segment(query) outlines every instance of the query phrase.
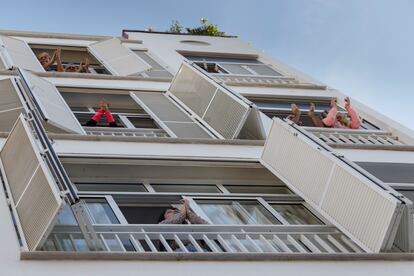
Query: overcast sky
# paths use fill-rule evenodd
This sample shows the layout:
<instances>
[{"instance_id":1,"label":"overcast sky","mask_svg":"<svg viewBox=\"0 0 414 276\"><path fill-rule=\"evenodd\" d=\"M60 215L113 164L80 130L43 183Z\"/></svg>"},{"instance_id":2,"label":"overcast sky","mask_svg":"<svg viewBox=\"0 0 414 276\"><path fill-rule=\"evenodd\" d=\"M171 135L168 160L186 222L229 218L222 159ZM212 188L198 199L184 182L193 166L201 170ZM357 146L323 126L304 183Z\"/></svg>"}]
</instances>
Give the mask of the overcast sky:
<instances>
[{"instance_id":1,"label":"overcast sky","mask_svg":"<svg viewBox=\"0 0 414 276\"><path fill-rule=\"evenodd\" d=\"M159 31L165 31L175 18L185 26L194 26L199 24L199 19L205 17L229 34L238 36L282 61L347 94L365 103L411 128L414 129L414 116L409 113L414 103L414 0L270 0L266 1L226 0L129 1L125 0L109 1L82 0L48 1L41 0L31 1L2 1L2 11L0 17L0 29L7 29L87 34L120 35L123 29L143 29L150 26Z\"/></svg>"}]
</instances>

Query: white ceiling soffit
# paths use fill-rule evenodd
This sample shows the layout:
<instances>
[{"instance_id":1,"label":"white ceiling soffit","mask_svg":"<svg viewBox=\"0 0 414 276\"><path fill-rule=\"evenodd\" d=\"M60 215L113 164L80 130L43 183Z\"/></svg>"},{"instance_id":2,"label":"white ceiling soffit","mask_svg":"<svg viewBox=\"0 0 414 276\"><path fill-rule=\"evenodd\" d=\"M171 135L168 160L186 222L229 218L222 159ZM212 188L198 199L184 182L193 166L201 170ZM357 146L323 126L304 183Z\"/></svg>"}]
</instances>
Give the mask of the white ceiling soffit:
<instances>
[{"instance_id":1,"label":"white ceiling soffit","mask_svg":"<svg viewBox=\"0 0 414 276\"><path fill-rule=\"evenodd\" d=\"M5 36L0 36L0 45L1 59L4 64L5 69L11 69L17 67L27 70L38 72L42 72L44 71L42 67L37 58L29 46L25 41Z\"/></svg>"},{"instance_id":2,"label":"white ceiling soffit","mask_svg":"<svg viewBox=\"0 0 414 276\"><path fill-rule=\"evenodd\" d=\"M112 74L120 76L126 76L138 74L148 70L152 68L152 67L137 55L133 51L128 48L123 46L120 40L116 38L113 38L108 40L97 42L89 45L89 50Z\"/></svg>"},{"instance_id":3,"label":"white ceiling soffit","mask_svg":"<svg viewBox=\"0 0 414 276\"><path fill-rule=\"evenodd\" d=\"M308 203L328 219L343 232L349 236L364 249L369 252L387 251L394 240L398 226L400 222L403 205L401 201L360 173L309 138L280 119L275 118L261 157L261 163L282 180Z\"/></svg>"},{"instance_id":4,"label":"white ceiling soffit","mask_svg":"<svg viewBox=\"0 0 414 276\"><path fill-rule=\"evenodd\" d=\"M85 134L85 132L80 124L54 84L51 83L26 71L21 70L25 82L26 82L46 121L50 124L65 131L72 133Z\"/></svg>"},{"instance_id":5,"label":"white ceiling soffit","mask_svg":"<svg viewBox=\"0 0 414 276\"><path fill-rule=\"evenodd\" d=\"M8 137L0 153L1 167L4 178L7 191L10 197L11 206L17 216L16 226L23 235L25 246L29 251L40 250L52 228L58 214L63 207L64 203L56 186L55 182L49 169L42 157L34 137L22 115L20 115Z\"/></svg>"},{"instance_id":6,"label":"white ceiling soffit","mask_svg":"<svg viewBox=\"0 0 414 276\"><path fill-rule=\"evenodd\" d=\"M251 107L244 101L206 76L191 65L183 62L170 86L169 91L174 96L216 132L223 137L227 139L233 139L237 138L249 114Z\"/></svg>"}]
</instances>

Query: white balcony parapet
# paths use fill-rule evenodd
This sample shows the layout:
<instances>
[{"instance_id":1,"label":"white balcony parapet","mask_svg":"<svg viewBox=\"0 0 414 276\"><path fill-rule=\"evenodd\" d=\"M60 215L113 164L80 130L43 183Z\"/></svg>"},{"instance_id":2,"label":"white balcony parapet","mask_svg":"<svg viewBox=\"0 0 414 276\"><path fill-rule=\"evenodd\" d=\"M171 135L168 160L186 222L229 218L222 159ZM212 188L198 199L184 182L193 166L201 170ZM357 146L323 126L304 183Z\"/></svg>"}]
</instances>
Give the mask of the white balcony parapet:
<instances>
[{"instance_id":1,"label":"white balcony parapet","mask_svg":"<svg viewBox=\"0 0 414 276\"><path fill-rule=\"evenodd\" d=\"M118 136L131 137L169 137L167 133L164 130L160 129L151 129L147 128L135 129L120 128L102 127L84 127L85 132L89 135L106 136L115 136L120 137Z\"/></svg>"},{"instance_id":2,"label":"white balcony parapet","mask_svg":"<svg viewBox=\"0 0 414 276\"><path fill-rule=\"evenodd\" d=\"M210 74L216 81L224 83L228 85L235 85L233 86L242 85L267 86L274 87L296 87L307 88L324 89L327 87L308 83L304 83L297 80L293 78L280 76L263 76L241 75L234 75L214 74Z\"/></svg>"},{"instance_id":3,"label":"white balcony parapet","mask_svg":"<svg viewBox=\"0 0 414 276\"><path fill-rule=\"evenodd\" d=\"M413 145L408 145L401 141L395 136L391 134L393 133L377 130L354 130L348 129L326 128L320 128L304 127L304 129L311 133L325 143L333 147L356 148L386 149L387 148L397 150L414 150Z\"/></svg>"},{"instance_id":4,"label":"white balcony parapet","mask_svg":"<svg viewBox=\"0 0 414 276\"><path fill-rule=\"evenodd\" d=\"M197 253L244 254L270 253L275 254L325 253L329 254L336 253L363 253L364 251L348 238L333 227L327 226L260 226L194 225L94 225L95 230L105 247L105 251L114 252L158 253L162 254L176 252L187 253L192 253L188 248ZM56 226L42 250L47 251L80 251L85 248L80 246L83 237L76 226L61 226Z\"/></svg>"}]
</instances>

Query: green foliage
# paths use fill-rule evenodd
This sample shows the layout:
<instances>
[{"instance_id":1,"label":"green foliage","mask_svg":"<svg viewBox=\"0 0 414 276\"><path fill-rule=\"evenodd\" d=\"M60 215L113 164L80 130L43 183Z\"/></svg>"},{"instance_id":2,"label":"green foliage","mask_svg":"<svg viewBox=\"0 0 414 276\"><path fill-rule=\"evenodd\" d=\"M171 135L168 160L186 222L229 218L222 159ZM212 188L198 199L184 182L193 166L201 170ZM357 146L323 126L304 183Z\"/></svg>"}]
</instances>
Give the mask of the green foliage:
<instances>
[{"instance_id":1,"label":"green foliage","mask_svg":"<svg viewBox=\"0 0 414 276\"><path fill-rule=\"evenodd\" d=\"M226 35L225 32L219 31L217 25L212 24L208 22L208 19L204 18L200 18L201 26L193 28L186 28L187 33L193 35L198 35L217 36L222 36ZM174 20L171 25L169 30L166 32L175 33L182 33L182 29L183 29L179 21L178 20Z\"/></svg>"}]
</instances>

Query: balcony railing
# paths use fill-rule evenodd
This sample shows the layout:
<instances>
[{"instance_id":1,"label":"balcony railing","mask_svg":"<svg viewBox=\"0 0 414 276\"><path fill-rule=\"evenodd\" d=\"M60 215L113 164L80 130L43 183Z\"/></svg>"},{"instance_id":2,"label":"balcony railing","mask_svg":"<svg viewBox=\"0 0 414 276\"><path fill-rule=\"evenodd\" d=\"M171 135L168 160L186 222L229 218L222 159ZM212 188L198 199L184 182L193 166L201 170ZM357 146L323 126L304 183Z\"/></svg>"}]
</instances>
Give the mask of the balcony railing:
<instances>
[{"instance_id":1,"label":"balcony railing","mask_svg":"<svg viewBox=\"0 0 414 276\"><path fill-rule=\"evenodd\" d=\"M146 128L134 129L122 128L100 127L84 127L85 132L89 135L108 136L113 136L120 137L118 136L131 137L169 137L167 133L164 130L160 129L152 129Z\"/></svg>"},{"instance_id":2,"label":"balcony railing","mask_svg":"<svg viewBox=\"0 0 414 276\"><path fill-rule=\"evenodd\" d=\"M276 254L291 253L360 253L364 251L344 235L332 227L326 226L229 226L195 225L93 225L100 240L103 251L112 252L163 253L171 253L175 252L188 253L192 252L209 254L216 253L224 254L241 253L272 253ZM56 226L43 248L44 251L88 251L80 231L74 226Z\"/></svg>"},{"instance_id":3,"label":"balcony railing","mask_svg":"<svg viewBox=\"0 0 414 276\"><path fill-rule=\"evenodd\" d=\"M219 82L223 82L229 85L246 85L265 86L290 87L313 88L319 88L324 89L325 87L320 86L313 84L307 83L303 83L293 78L286 77L280 76L268 76L246 75L238 75L216 74L210 74Z\"/></svg>"},{"instance_id":4,"label":"balcony railing","mask_svg":"<svg viewBox=\"0 0 414 276\"><path fill-rule=\"evenodd\" d=\"M407 145L398 139L398 137L392 135L392 133L382 131L378 130L359 130L339 129L325 128L303 127L308 131L327 144L334 147L344 147L348 148L352 147L359 148L376 148L380 149L384 148L397 149L401 148L402 149L410 148L411 146Z\"/></svg>"}]
</instances>

